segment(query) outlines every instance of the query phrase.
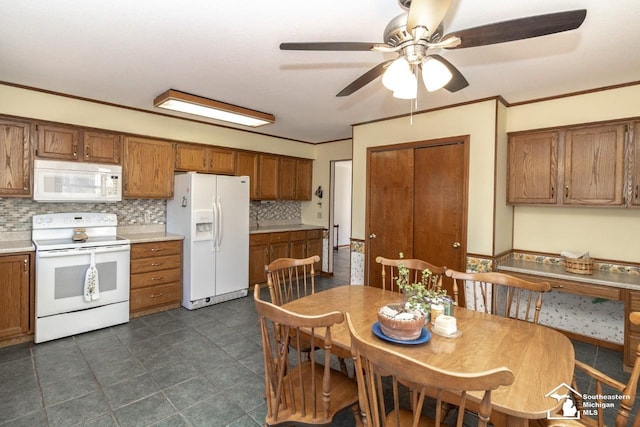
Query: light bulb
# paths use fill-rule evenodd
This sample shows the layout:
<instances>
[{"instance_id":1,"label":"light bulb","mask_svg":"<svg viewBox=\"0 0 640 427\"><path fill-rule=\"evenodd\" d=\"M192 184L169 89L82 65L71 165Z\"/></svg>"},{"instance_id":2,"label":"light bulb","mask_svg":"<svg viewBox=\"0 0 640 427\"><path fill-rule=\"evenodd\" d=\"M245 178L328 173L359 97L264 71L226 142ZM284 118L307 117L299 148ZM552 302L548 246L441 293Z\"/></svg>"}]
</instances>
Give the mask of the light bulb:
<instances>
[{"instance_id":1,"label":"light bulb","mask_svg":"<svg viewBox=\"0 0 640 427\"><path fill-rule=\"evenodd\" d=\"M423 82L428 91L432 92L442 88L452 79L452 72L440 61L428 56L422 64L422 76Z\"/></svg>"},{"instance_id":2,"label":"light bulb","mask_svg":"<svg viewBox=\"0 0 640 427\"><path fill-rule=\"evenodd\" d=\"M405 76L402 82L393 92L393 97L401 99L415 99L417 96L417 77L412 73Z\"/></svg>"},{"instance_id":3,"label":"light bulb","mask_svg":"<svg viewBox=\"0 0 640 427\"><path fill-rule=\"evenodd\" d=\"M410 65L404 57L400 57L393 62L392 62L385 72L382 77L382 82L385 87L390 90L394 91L401 86L407 77L414 74L411 71Z\"/></svg>"}]
</instances>

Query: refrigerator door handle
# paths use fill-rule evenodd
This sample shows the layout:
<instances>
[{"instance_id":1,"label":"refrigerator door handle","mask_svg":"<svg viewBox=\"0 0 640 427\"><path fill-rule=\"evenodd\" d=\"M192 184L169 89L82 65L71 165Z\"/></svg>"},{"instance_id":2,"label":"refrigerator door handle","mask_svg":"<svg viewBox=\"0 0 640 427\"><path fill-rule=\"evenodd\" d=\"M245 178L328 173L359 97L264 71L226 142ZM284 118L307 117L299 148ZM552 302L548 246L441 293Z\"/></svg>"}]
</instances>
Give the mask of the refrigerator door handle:
<instances>
[{"instance_id":1,"label":"refrigerator door handle","mask_svg":"<svg viewBox=\"0 0 640 427\"><path fill-rule=\"evenodd\" d=\"M219 197L216 202L218 210L217 221L218 225L217 236L217 248L219 252L221 246L223 234L222 223L223 217L222 219L223 211L222 207Z\"/></svg>"},{"instance_id":2,"label":"refrigerator door handle","mask_svg":"<svg viewBox=\"0 0 640 427\"><path fill-rule=\"evenodd\" d=\"M217 248L217 233L218 235L217 219L218 215L216 202L214 200L212 204L213 222L212 226L213 228L213 235L211 239L211 252L215 252Z\"/></svg>"}]
</instances>

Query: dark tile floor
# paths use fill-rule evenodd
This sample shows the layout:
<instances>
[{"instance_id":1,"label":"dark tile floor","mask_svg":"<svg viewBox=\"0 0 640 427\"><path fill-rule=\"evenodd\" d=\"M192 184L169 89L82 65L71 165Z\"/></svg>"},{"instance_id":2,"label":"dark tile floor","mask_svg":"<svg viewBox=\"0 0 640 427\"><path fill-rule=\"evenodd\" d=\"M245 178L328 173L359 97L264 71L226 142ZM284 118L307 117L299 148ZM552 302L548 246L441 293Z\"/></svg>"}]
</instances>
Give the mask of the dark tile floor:
<instances>
[{"instance_id":1,"label":"dark tile floor","mask_svg":"<svg viewBox=\"0 0 640 427\"><path fill-rule=\"evenodd\" d=\"M0 349L0 426L8 426L250 426L262 425L266 411L263 396L263 373L260 340L252 298L248 297L193 311L179 309L135 319L126 324L36 345L24 344ZM577 357L626 382L626 375L620 369L621 353L575 342ZM338 250L333 278L321 277L317 279L317 291L348 282L349 268L348 248ZM350 409L342 414L335 424L346 426L355 425Z\"/></svg>"}]
</instances>

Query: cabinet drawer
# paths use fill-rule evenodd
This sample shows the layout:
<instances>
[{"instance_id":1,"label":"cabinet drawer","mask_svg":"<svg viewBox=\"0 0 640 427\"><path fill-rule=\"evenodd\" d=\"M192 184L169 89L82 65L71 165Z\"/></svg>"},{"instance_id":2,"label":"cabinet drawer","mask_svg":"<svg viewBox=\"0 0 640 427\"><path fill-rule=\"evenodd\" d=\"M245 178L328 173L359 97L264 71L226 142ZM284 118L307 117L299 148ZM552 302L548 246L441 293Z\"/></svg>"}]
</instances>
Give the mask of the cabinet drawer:
<instances>
[{"instance_id":1,"label":"cabinet drawer","mask_svg":"<svg viewBox=\"0 0 640 427\"><path fill-rule=\"evenodd\" d=\"M258 234L250 234L249 245L257 245L268 244L270 236L269 233L260 233Z\"/></svg>"},{"instance_id":2,"label":"cabinet drawer","mask_svg":"<svg viewBox=\"0 0 640 427\"><path fill-rule=\"evenodd\" d=\"M632 312L636 311L640 311L640 292L630 291L629 294L630 302L629 311Z\"/></svg>"},{"instance_id":3,"label":"cabinet drawer","mask_svg":"<svg viewBox=\"0 0 640 427\"><path fill-rule=\"evenodd\" d=\"M172 283L140 289L132 290L130 298L130 311L134 312L146 308L180 301L181 297L181 288L180 283Z\"/></svg>"},{"instance_id":4,"label":"cabinet drawer","mask_svg":"<svg viewBox=\"0 0 640 427\"><path fill-rule=\"evenodd\" d=\"M323 230L321 229L317 229L315 230L308 230L306 233L306 238L309 239L315 239L322 238Z\"/></svg>"},{"instance_id":5,"label":"cabinet drawer","mask_svg":"<svg viewBox=\"0 0 640 427\"><path fill-rule=\"evenodd\" d=\"M273 243L284 242L288 242L289 240L289 232L278 232L276 233L271 233L270 236L270 242Z\"/></svg>"},{"instance_id":6,"label":"cabinet drawer","mask_svg":"<svg viewBox=\"0 0 640 427\"><path fill-rule=\"evenodd\" d=\"M290 240L293 241L305 240L306 236L306 232L304 231L292 231L290 234Z\"/></svg>"},{"instance_id":7,"label":"cabinet drawer","mask_svg":"<svg viewBox=\"0 0 640 427\"><path fill-rule=\"evenodd\" d=\"M181 259L180 255L169 255L167 256L159 256L150 258L132 259L130 273L134 274L168 269L181 268Z\"/></svg>"},{"instance_id":8,"label":"cabinet drawer","mask_svg":"<svg viewBox=\"0 0 640 427\"><path fill-rule=\"evenodd\" d=\"M145 273L133 274L130 279L130 288L135 289L172 282L181 282L181 268L176 268L174 269L154 271Z\"/></svg>"},{"instance_id":9,"label":"cabinet drawer","mask_svg":"<svg viewBox=\"0 0 640 427\"><path fill-rule=\"evenodd\" d=\"M161 241L157 242L133 244L131 247L131 258L136 259L149 257L162 256L176 254L181 254L182 242L183 241L177 240L175 241Z\"/></svg>"}]
</instances>

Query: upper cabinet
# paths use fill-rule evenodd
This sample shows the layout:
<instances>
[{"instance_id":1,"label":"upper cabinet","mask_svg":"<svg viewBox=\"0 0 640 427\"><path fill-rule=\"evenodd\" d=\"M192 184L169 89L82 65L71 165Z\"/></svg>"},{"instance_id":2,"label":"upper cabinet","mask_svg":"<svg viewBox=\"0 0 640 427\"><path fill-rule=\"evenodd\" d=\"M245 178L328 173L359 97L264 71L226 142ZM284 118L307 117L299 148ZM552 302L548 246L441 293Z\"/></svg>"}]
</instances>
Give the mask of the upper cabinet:
<instances>
[{"instance_id":1,"label":"upper cabinet","mask_svg":"<svg viewBox=\"0 0 640 427\"><path fill-rule=\"evenodd\" d=\"M313 161L310 159L296 159L296 200L304 200L308 201L312 199L312 177Z\"/></svg>"},{"instance_id":2,"label":"upper cabinet","mask_svg":"<svg viewBox=\"0 0 640 427\"><path fill-rule=\"evenodd\" d=\"M573 205L624 205L623 189L624 181L624 153L625 125L610 125L568 130L565 135L564 176L564 204Z\"/></svg>"},{"instance_id":3,"label":"upper cabinet","mask_svg":"<svg viewBox=\"0 0 640 427\"><path fill-rule=\"evenodd\" d=\"M246 152L242 151L236 153L236 163L235 172L236 176L248 176L250 180L250 199L253 200L259 199L259 181L258 183L259 175L259 154L252 152Z\"/></svg>"},{"instance_id":4,"label":"upper cabinet","mask_svg":"<svg viewBox=\"0 0 640 427\"><path fill-rule=\"evenodd\" d=\"M630 184L628 193L630 197L631 205L636 206L640 206L640 122L635 122L633 125L633 137L631 145L630 143L631 159Z\"/></svg>"},{"instance_id":5,"label":"upper cabinet","mask_svg":"<svg viewBox=\"0 0 640 427\"><path fill-rule=\"evenodd\" d=\"M36 157L63 160L121 164L122 140L122 135L107 132L84 130L80 128L45 124L36 124L37 138Z\"/></svg>"},{"instance_id":6,"label":"upper cabinet","mask_svg":"<svg viewBox=\"0 0 640 427\"><path fill-rule=\"evenodd\" d=\"M214 147L209 147L205 145L199 144L178 143L176 146L175 169L181 171L193 171L207 173L224 174L233 175L235 172L235 158L236 154L233 150L229 149Z\"/></svg>"},{"instance_id":7,"label":"upper cabinet","mask_svg":"<svg viewBox=\"0 0 640 427\"><path fill-rule=\"evenodd\" d=\"M509 158L508 165L508 203L514 203L548 204L556 202L557 178L558 132L543 132L514 136L509 141L508 153Z\"/></svg>"},{"instance_id":8,"label":"upper cabinet","mask_svg":"<svg viewBox=\"0 0 640 427\"><path fill-rule=\"evenodd\" d=\"M26 122L7 120L0 120L0 153L2 165L0 168L0 195L5 196L31 196L31 184L30 182L32 157L31 140L31 124Z\"/></svg>"},{"instance_id":9,"label":"upper cabinet","mask_svg":"<svg viewBox=\"0 0 640 427\"><path fill-rule=\"evenodd\" d=\"M265 200L279 199L279 165L280 159L278 155L259 154L259 161L258 198Z\"/></svg>"},{"instance_id":10,"label":"upper cabinet","mask_svg":"<svg viewBox=\"0 0 640 427\"><path fill-rule=\"evenodd\" d=\"M123 196L129 198L171 198L173 194L174 152L173 144L168 142L136 137L126 137L125 142L123 169L124 185Z\"/></svg>"},{"instance_id":11,"label":"upper cabinet","mask_svg":"<svg viewBox=\"0 0 640 427\"><path fill-rule=\"evenodd\" d=\"M302 200L311 200L312 186L312 160L296 158L283 157L280 159L279 174L279 199Z\"/></svg>"},{"instance_id":12,"label":"upper cabinet","mask_svg":"<svg viewBox=\"0 0 640 427\"><path fill-rule=\"evenodd\" d=\"M587 206L624 206L629 200L625 193L630 193L629 186L625 184L625 144L627 124L623 123L568 128L555 131L518 133L510 136L508 150L508 181L507 202L513 204L531 204Z\"/></svg>"}]
</instances>

